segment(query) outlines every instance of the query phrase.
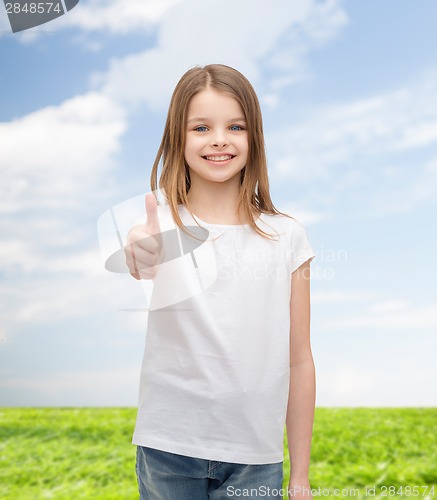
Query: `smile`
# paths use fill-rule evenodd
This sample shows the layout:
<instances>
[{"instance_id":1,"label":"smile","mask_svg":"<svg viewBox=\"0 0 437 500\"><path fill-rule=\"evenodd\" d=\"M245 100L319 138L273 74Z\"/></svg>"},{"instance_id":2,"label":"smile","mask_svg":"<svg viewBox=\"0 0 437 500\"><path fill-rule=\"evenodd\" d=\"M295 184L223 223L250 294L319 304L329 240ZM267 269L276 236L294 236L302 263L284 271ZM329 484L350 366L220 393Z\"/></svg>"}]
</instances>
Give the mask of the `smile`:
<instances>
[{"instance_id":1,"label":"smile","mask_svg":"<svg viewBox=\"0 0 437 500\"><path fill-rule=\"evenodd\" d=\"M235 155L222 155L218 156L205 156L201 157L209 161L221 162L222 161L227 161L235 157Z\"/></svg>"}]
</instances>

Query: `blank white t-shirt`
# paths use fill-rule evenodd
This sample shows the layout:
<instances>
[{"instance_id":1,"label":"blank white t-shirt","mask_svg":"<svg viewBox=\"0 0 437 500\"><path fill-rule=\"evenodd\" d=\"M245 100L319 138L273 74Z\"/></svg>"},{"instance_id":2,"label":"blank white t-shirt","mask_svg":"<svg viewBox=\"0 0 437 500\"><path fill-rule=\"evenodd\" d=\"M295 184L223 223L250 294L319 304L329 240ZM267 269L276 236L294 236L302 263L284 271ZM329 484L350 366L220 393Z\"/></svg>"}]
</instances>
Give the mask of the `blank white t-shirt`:
<instances>
[{"instance_id":1,"label":"blank white t-shirt","mask_svg":"<svg viewBox=\"0 0 437 500\"><path fill-rule=\"evenodd\" d=\"M289 351L291 274L302 264L315 256L303 226L295 220L279 215L261 214L256 224L263 230L275 236L278 241L271 241L258 235L249 225L231 225L209 224L190 214L184 206L180 204L179 213L185 225L194 226L196 221L210 233L204 245L210 245L215 256L217 275L213 283L199 293L177 303L150 311L141 374L138 412L132 443L186 456L216 461L250 464L278 463L283 461L283 440L289 388Z\"/></svg>"}]
</instances>

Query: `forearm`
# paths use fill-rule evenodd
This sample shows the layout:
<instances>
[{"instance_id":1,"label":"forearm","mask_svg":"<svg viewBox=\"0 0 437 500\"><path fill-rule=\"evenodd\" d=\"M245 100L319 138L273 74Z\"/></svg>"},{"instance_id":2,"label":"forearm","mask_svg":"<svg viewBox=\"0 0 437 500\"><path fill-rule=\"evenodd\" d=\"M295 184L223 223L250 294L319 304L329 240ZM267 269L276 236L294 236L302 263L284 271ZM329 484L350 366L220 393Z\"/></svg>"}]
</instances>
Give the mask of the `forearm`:
<instances>
[{"instance_id":1,"label":"forearm","mask_svg":"<svg viewBox=\"0 0 437 500\"><path fill-rule=\"evenodd\" d=\"M314 415L316 389L314 361L311 354L307 359L290 366L290 387L286 421L289 455L290 456L291 478L307 478L309 472L310 454Z\"/></svg>"}]
</instances>

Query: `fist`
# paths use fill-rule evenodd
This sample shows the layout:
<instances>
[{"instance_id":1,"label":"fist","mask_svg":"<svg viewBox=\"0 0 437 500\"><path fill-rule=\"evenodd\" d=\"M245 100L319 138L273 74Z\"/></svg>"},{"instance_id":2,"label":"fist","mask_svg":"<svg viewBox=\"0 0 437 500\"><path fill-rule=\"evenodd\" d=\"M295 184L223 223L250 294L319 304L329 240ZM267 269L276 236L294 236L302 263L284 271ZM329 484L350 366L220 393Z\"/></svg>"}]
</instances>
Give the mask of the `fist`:
<instances>
[{"instance_id":1,"label":"fist","mask_svg":"<svg viewBox=\"0 0 437 500\"><path fill-rule=\"evenodd\" d=\"M130 274L137 280L144 279L154 279L158 271L160 265L164 260L164 256L162 238L157 213L157 202L153 193L147 193L145 199L146 223L133 226L128 234L127 241L125 248L126 263L129 269Z\"/></svg>"}]
</instances>

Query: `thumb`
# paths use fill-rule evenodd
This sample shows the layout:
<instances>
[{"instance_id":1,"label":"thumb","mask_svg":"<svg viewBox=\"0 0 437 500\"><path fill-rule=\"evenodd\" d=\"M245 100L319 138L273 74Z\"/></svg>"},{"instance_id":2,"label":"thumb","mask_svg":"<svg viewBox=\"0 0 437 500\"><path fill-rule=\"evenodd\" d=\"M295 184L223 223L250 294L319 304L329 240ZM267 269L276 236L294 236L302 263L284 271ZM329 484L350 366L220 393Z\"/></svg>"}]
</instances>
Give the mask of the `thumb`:
<instances>
[{"instance_id":1,"label":"thumb","mask_svg":"<svg viewBox=\"0 0 437 500\"><path fill-rule=\"evenodd\" d=\"M153 193L147 193L145 199L145 205L147 218L146 223L146 227L147 233L151 235L160 233L160 229L159 224L157 213L157 201Z\"/></svg>"}]
</instances>

